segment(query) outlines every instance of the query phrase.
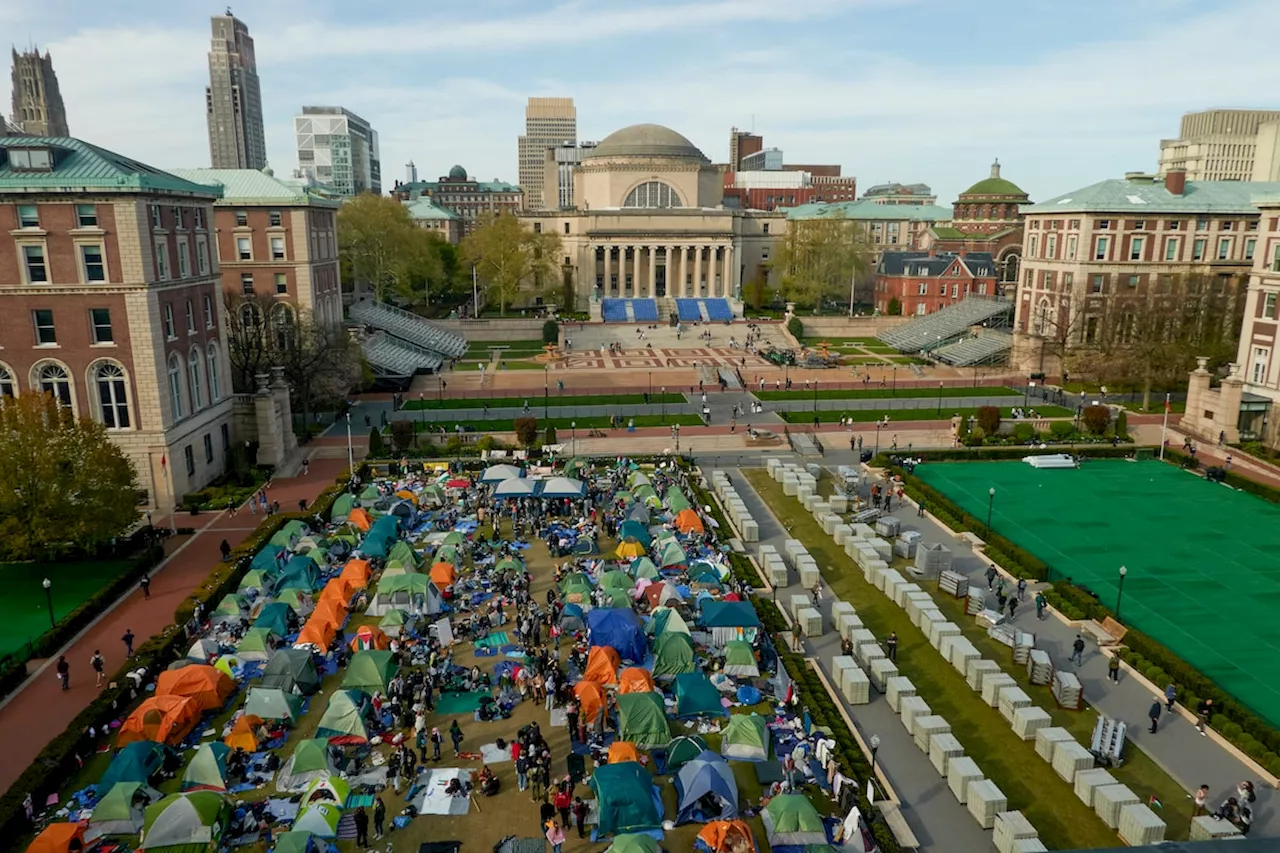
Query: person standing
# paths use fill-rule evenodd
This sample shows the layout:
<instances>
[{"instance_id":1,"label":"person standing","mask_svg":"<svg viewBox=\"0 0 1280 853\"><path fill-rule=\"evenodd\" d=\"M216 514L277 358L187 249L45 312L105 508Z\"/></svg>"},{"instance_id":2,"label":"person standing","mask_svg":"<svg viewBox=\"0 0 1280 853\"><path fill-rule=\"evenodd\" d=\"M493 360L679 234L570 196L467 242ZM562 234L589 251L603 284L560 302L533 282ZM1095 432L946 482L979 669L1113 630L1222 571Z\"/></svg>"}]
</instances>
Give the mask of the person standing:
<instances>
[{"instance_id":1,"label":"person standing","mask_svg":"<svg viewBox=\"0 0 1280 853\"><path fill-rule=\"evenodd\" d=\"M896 656L898 644L898 638L895 632L891 632L886 640L886 653L889 660L896 661Z\"/></svg>"},{"instance_id":2,"label":"person standing","mask_svg":"<svg viewBox=\"0 0 1280 853\"><path fill-rule=\"evenodd\" d=\"M441 749L443 738L437 727L433 727L430 734L430 740L432 747L432 761L439 762L441 758Z\"/></svg>"},{"instance_id":3,"label":"person standing","mask_svg":"<svg viewBox=\"0 0 1280 853\"><path fill-rule=\"evenodd\" d=\"M463 733L456 719L452 721L449 733L455 754L455 757L459 755L462 742L464 738Z\"/></svg>"},{"instance_id":4,"label":"person standing","mask_svg":"<svg viewBox=\"0 0 1280 853\"><path fill-rule=\"evenodd\" d=\"M1191 797L1194 801L1195 809L1194 807L1193 818L1207 813L1207 803L1209 796L1209 786L1203 783Z\"/></svg>"},{"instance_id":5,"label":"person standing","mask_svg":"<svg viewBox=\"0 0 1280 853\"><path fill-rule=\"evenodd\" d=\"M92 668L96 675L96 686L101 689L105 676L105 660L99 650L95 650L90 662Z\"/></svg>"},{"instance_id":6,"label":"person standing","mask_svg":"<svg viewBox=\"0 0 1280 853\"><path fill-rule=\"evenodd\" d=\"M1017 583L1017 598L1020 600L1025 600L1027 587L1027 582L1025 578L1020 578Z\"/></svg>"},{"instance_id":7,"label":"person standing","mask_svg":"<svg viewBox=\"0 0 1280 853\"><path fill-rule=\"evenodd\" d=\"M1037 592L1034 600L1036 611L1037 619L1041 621L1044 617L1044 613L1047 606L1047 600L1043 593L1044 592Z\"/></svg>"},{"instance_id":8,"label":"person standing","mask_svg":"<svg viewBox=\"0 0 1280 853\"><path fill-rule=\"evenodd\" d=\"M562 787L556 793L553 799L553 803L559 815L561 824L567 827L569 824L570 808L572 804L572 800L569 791Z\"/></svg>"},{"instance_id":9,"label":"person standing","mask_svg":"<svg viewBox=\"0 0 1280 853\"><path fill-rule=\"evenodd\" d=\"M576 826L579 839L585 838L585 823L588 812L588 805L579 797L575 797L572 806L572 811Z\"/></svg>"},{"instance_id":10,"label":"person standing","mask_svg":"<svg viewBox=\"0 0 1280 853\"><path fill-rule=\"evenodd\" d=\"M1207 736L1206 730L1206 726L1212 715L1215 709L1214 702L1212 699L1205 699L1198 703L1196 711L1197 720L1196 727L1202 736Z\"/></svg>"},{"instance_id":11,"label":"person standing","mask_svg":"<svg viewBox=\"0 0 1280 853\"><path fill-rule=\"evenodd\" d=\"M523 792L528 788L529 758L523 753L517 758L514 763L517 780L518 791Z\"/></svg>"},{"instance_id":12,"label":"person standing","mask_svg":"<svg viewBox=\"0 0 1280 853\"><path fill-rule=\"evenodd\" d=\"M150 583L151 583L149 575L144 573L141 577L139 583L145 599L150 599Z\"/></svg>"},{"instance_id":13,"label":"person standing","mask_svg":"<svg viewBox=\"0 0 1280 853\"><path fill-rule=\"evenodd\" d=\"M1083 665L1083 654L1085 647L1085 643L1081 635L1077 634L1073 643L1073 651L1069 660L1078 665Z\"/></svg>"},{"instance_id":14,"label":"person standing","mask_svg":"<svg viewBox=\"0 0 1280 853\"><path fill-rule=\"evenodd\" d=\"M552 820L546 834L547 841L552 845L552 853L562 853L562 849L565 839L565 834L558 821Z\"/></svg>"},{"instance_id":15,"label":"person standing","mask_svg":"<svg viewBox=\"0 0 1280 853\"><path fill-rule=\"evenodd\" d=\"M126 629L125 633L121 638L126 647L127 658L133 656L133 645L135 640L135 636L131 629Z\"/></svg>"},{"instance_id":16,"label":"person standing","mask_svg":"<svg viewBox=\"0 0 1280 853\"><path fill-rule=\"evenodd\" d=\"M64 656L60 656L56 666L56 671L61 683L61 691L69 691L69 664Z\"/></svg>"},{"instance_id":17,"label":"person standing","mask_svg":"<svg viewBox=\"0 0 1280 853\"><path fill-rule=\"evenodd\" d=\"M995 580L998 574L994 564L990 564L986 571L985 576L988 582L988 589L993 589Z\"/></svg>"},{"instance_id":18,"label":"person standing","mask_svg":"<svg viewBox=\"0 0 1280 853\"><path fill-rule=\"evenodd\" d=\"M1156 696L1153 700L1148 712L1148 716L1151 722L1150 733L1157 733L1158 722L1162 713L1163 707L1162 697Z\"/></svg>"},{"instance_id":19,"label":"person standing","mask_svg":"<svg viewBox=\"0 0 1280 853\"><path fill-rule=\"evenodd\" d=\"M356 847L367 848L369 844L368 832L369 824L369 817L365 808L361 806L357 808L354 818L356 832Z\"/></svg>"},{"instance_id":20,"label":"person standing","mask_svg":"<svg viewBox=\"0 0 1280 853\"><path fill-rule=\"evenodd\" d=\"M1166 709L1169 713L1173 710L1177 694L1177 689L1176 684L1171 682L1165 689L1164 693L1166 701Z\"/></svg>"},{"instance_id":21,"label":"person standing","mask_svg":"<svg viewBox=\"0 0 1280 853\"><path fill-rule=\"evenodd\" d=\"M384 802L380 796L376 796L374 805L373 818L375 833L375 839L381 839L385 831L386 807Z\"/></svg>"},{"instance_id":22,"label":"person standing","mask_svg":"<svg viewBox=\"0 0 1280 853\"><path fill-rule=\"evenodd\" d=\"M1108 678L1114 683L1118 683L1120 670L1120 659L1118 655L1114 655L1109 659L1108 666Z\"/></svg>"},{"instance_id":23,"label":"person standing","mask_svg":"<svg viewBox=\"0 0 1280 853\"><path fill-rule=\"evenodd\" d=\"M1011 620L1015 618L1017 606L1019 602L1019 599L1016 595L1009 598L1008 603L1009 616Z\"/></svg>"}]
</instances>

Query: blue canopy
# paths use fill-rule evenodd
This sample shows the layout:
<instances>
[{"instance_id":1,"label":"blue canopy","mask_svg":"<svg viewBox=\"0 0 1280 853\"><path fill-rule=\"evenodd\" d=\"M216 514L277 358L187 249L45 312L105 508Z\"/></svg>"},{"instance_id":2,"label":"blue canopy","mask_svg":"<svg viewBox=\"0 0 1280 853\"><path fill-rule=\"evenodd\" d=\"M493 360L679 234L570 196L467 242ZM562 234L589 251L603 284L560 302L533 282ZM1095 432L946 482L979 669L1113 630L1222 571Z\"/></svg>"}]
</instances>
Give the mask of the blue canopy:
<instances>
[{"instance_id":1,"label":"blue canopy","mask_svg":"<svg viewBox=\"0 0 1280 853\"><path fill-rule=\"evenodd\" d=\"M708 601L702 607L698 623L707 628L742 628L759 627L760 623L757 615L751 604L747 602Z\"/></svg>"},{"instance_id":2,"label":"blue canopy","mask_svg":"<svg viewBox=\"0 0 1280 853\"><path fill-rule=\"evenodd\" d=\"M106 771L97 783L97 792L102 796L118 782L136 782L148 785L151 776L161 768L167 748L162 744L151 741L138 741L126 745L117 752Z\"/></svg>"},{"instance_id":3,"label":"blue canopy","mask_svg":"<svg viewBox=\"0 0 1280 853\"><path fill-rule=\"evenodd\" d=\"M647 646L641 618L632 610L619 608L596 608L586 613L586 621L591 645L612 647L622 659L637 662L643 661L647 655Z\"/></svg>"},{"instance_id":4,"label":"blue canopy","mask_svg":"<svg viewBox=\"0 0 1280 853\"><path fill-rule=\"evenodd\" d=\"M734 820L738 815L738 793L735 778L727 762L716 753L705 750L681 767L674 780L677 796L677 824L696 821L703 822L714 820ZM719 806L719 812L708 812L707 805L702 799L710 794Z\"/></svg>"}]
</instances>

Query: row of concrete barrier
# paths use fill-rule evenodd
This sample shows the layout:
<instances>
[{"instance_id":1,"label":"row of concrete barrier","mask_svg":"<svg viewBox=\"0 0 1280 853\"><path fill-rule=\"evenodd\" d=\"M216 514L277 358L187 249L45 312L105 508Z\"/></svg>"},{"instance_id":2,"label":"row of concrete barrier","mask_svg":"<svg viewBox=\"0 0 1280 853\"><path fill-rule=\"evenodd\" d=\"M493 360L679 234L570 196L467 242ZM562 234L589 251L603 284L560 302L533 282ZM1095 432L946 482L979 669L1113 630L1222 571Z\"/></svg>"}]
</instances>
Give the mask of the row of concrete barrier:
<instances>
[{"instance_id":1,"label":"row of concrete barrier","mask_svg":"<svg viewBox=\"0 0 1280 853\"><path fill-rule=\"evenodd\" d=\"M759 540L758 523L753 519L737 491L732 485L726 473L716 469L711 476L711 485L724 510L737 529L743 542L754 542Z\"/></svg>"}]
</instances>

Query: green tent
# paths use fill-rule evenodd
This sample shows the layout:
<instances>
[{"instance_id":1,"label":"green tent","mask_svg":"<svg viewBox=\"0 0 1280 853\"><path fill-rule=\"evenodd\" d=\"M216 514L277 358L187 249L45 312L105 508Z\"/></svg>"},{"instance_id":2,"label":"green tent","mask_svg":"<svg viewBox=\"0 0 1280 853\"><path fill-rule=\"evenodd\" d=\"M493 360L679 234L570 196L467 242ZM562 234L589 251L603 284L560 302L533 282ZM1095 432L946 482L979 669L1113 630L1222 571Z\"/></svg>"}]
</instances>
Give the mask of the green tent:
<instances>
[{"instance_id":1,"label":"green tent","mask_svg":"<svg viewBox=\"0 0 1280 853\"><path fill-rule=\"evenodd\" d=\"M337 772L329 753L329 744L327 738L316 738L300 741L289 758L283 763L275 785L280 792L298 793L304 790L316 779L330 776Z\"/></svg>"},{"instance_id":2,"label":"green tent","mask_svg":"<svg viewBox=\"0 0 1280 853\"><path fill-rule=\"evenodd\" d=\"M604 597L606 607L619 609L631 607L632 602L629 589L624 589L616 587L611 587L603 589L602 593Z\"/></svg>"},{"instance_id":3,"label":"green tent","mask_svg":"<svg viewBox=\"0 0 1280 853\"><path fill-rule=\"evenodd\" d=\"M578 572L567 574L560 582L560 592L566 597L573 594L590 595L593 589L591 582L585 574Z\"/></svg>"},{"instance_id":4,"label":"green tent","mask_svg":"<svg viewBox=\"0 0 1280 853\"><path fill-rule=\"evenodd\" d=\"M294 832L309 832L318 838L336 839L338 826L342 813L342 806L329 801L319 801L311 804L301 811L296 818L292 828Z\"/></svg>"},{"instance_id":5,"label":"green tent","mask_svg":"<svg viewBox=\"0 0 1280 853\"><path fill-rule=\"evenodd\" d=\"M691 504L679 488L673 485L669 487L665 495L665 504L669 511L674 515L685 509L691 508Z\"/></svg>"},{"instance_id":6,"label":"green tent","mask_svg":"<svg viewBox=\"0 0 1280 853\"><path fill-rule=\"evenodd\" d=\"M112 786L93 809L88 828L95 835L107 836L114 835L136 835L144 826L144 811L147 804L161 799L160 793L146 784L139 782L118 782Z\"/></svg>"},{"instance_id":7,"label":"green tent","mask_svg":"<svg viewBox=\"0 0 1280 853\"><path fill-rule=\"evenodd\" d=\"M274 654L274 643L277 636L270 628L260 627L253 627L248 630L236 648L236 655L243 660L268 660Z\"/></svg>"},{"instance_id":8,"label":"green tent","mask_svg":"<svg viewBox=\"0 0 1280 853\"><path fill-rule=\"evenodd\" d=\"M707 748L705 740L699 735L682 735L674 738L667 747L666 756L666 764L668 772L674 774L684 764L700 755L702 751Z\"/></svg>"},{"instance_id":9,"label":"green tent","mask_svg":"<svg viewBox=\"0 0 1280 853\"><path fill-rule=\"evenodd\" d=\"M444 562L456 565L459 561L459 553L457 545L446 545L438 549L434 557L434 562Z\"/></svg>"},{"instance_id":10,"label":"green tent","mask_svg":"<svg viewBox=\"0 0 1280 853\"><path fill-rule=\"evenodd\" d=\"M441 543L442 546L462 546L465 542L465 537L460 531L452 531L445 536Z\"/></svg>"},{"instance_id":11,"label":"green tent","mask_svg":"<svg viewBox=\"0 0 1280 853\"><path fill-rule=\"evenodd\" d=\"M301 804L304 808L315 802L332 802L342 808L347 800L351 793L351 785L337 774L317 778L310 782L302 795Z\"/></svg>"},{"instance_id":12,"label":"green tent","mask_svg":"<svg viewBox=\"0 0 1280 853\"><path fill-rule=\"evenodd\" d=\"M523 571L525 567L524 562L516 558L508 556L498 561L495 566L495 570L499 572L504 572L509 571L518 573Z\"/></svg>"},{"instance_id":13,"label":"green tent","mask_svg":"<svg viewBox=\"0 0 1280 853\"><path fill-rule=\"evenodd\" d=\"M405 611L399 608L395 608L388 611L381 619L377 625L390 635L398 635L407 621Z\"/></svg>"},{"instance_id":14,"label":"green tent","mask_svg":"<svg viewBox=\"0 0 1280 853\"><path fill-rule=\"evenodd\" d=\"M825 845L826 837L822 819L811 802L802 794L781 794L771 799L760 814L766 829L766 835L771 847L790 846Z\"/></svg>"},{"instance_id":15,"label":"green tent","mask_svg":"<svg viewBox=\"0 0 1280 853\"><path fill-rule=\"evenodd\" d=\"M650 558L646 556L642 556L634 559L631 563L629 569L632 575L637 579L642 579L657 580L659 577L659 572L656 566Z\"/></svg>"},{"instance_id":16,"label":"green tent","mask_svg":"<svg viewBox=\"0 0 1280 853\"><path fill-rule=\"evenodd\" d=\"M296 692L307 696L316 693L320 686L320 677L316 670L311 653L304 649L285 648L280 650L273 656L264 669L261 684L265 688L277 688L291 693Z\"/></svg>"},{"instance_id":17,"label":"green tent","mask_svg":"<svg viewBox=\"0 0 1280 853\"><path fill-rule=\"evenodd\" d=\"M181 784L181 791L208 791L227 792L226 778L227 774L226 759L231 750L222 742L203 743L198 749L183 774Z\"/></svg>"},{"instance_id":18,"label":"green tent","mask_svg":"<svg viewBox=\"0 0 1280 853\"><path fill-rule=\"evenodd\" d=\"M310 608L312 601L312 595L304 590L296 589L288 589L280 592L276 598L274 603L281 603L285 604L296 613L300 613Z\"/></svg>"},{"instance_id":19,"label":"green tent","mask_svg":"<svg viewBox=\"0 0 1280 853\"><path fill-rule=\"evenodd\" d=\"M170 795L146 808L144 815L144 841L140 849L168 853L199 853L218 849L223 834L231 815L231 802L223 795L209 790Z\"/></svg>"},{"instance_id":20,"label":"green tent","mask_svg":"<svg viewBox=\"0 0 1280 853\"><path fill-rule=\"evenodd\" d=\"M765 719L757 714L732 714L722 736L721 753L725 758L755 761L763 761L768 759L770 741Z\"/></svg>"},{"instance_id":21,"label":"green tent","mask_svg":"<svg viewBox=\"0 0 1280 853\"><path fill-rule=\"evenodd\" d=\"M377 587L377 594L381 595L399 592L407 592L412 595L425 595L431 581L429 576L421 573L405 573L379 579Z\"/></svg>"},{"instance_id":22,"label":"green tent","mask_svg":"<svg viewBox=\"0 0 1280 853\"><path fill-rule=\"evenodd\" d=\"M330 697L327 708L318 725L316 732L317 737L333 739L340 743L365 743L368 739L366 721L370 707L364 694L357 690L338 690Z\"/></svg>"},{"instance_id":23,"label":"green tent","mask_svg":"<svg viewBox=\"0 0 1280 853\"><path fill-rule=\"evenodd\" d=\"M251 589L263 589L267 587L268 581L266 574L262 569L250 569L241 580L238 586L238 591L241 592Z\"/></svg>"},{"instance_id":24,"label":"green tent","mask_svg":"<svg viewBox=\"0 0 1280 853\"><path fill-rule=\"evenodd\" d=\"M651 485L651 480L646 474L639 470L634 470L628 477L627 483L630 488L634 490L638 486Z\"/></svg>"},{"instance_id":25,"label":"green tent","mask_svg":"<svg viewBox=\"0 0 1280 853\"><path fill-rule=\"evenodd\" d=\"M242 610L243 600L241 596L233 593L223 597L211 615L215 617L224 616L239 618L242 614Z\"/></svg>"},{"instance_id":26,"label":"green tent","mask_svg":"<svg viewBox=\"0 0 1280 853\"><path fill-rule=\"evenodd\" d=\"M403 540L399 540L392 548L388 555L388 563L393 560L399 561L402 565L415 567L419 565L420 561L418 556L409 543Z\"/></svg>"},{"instance_id":27,"label":"green tent","mask_svg":"<svg viewBox=\"0 0 1280 853\"><path fill-rule=\"evenodd\" d=\"M704 674L691 672L675 676L674 689L676 700L676 718L687 719L702 716L728 716L727 712L721 701L721 694Z\"/></svg>"},{"instance_id":28,"label":"green tent","mask_svg":"<svg viewBox=\"0 0 1280 853\"><path fill-rule=\"evenodd\" d=\"M361 492L359 496L359 500L364 501L376 501L382 496L376 485L369 483Z\"/></svg>"},{"instance_id":29,"label":"green tent","mask_svg":"<svg viewBox=\"0 0 1280 853\"><path fill-rule=\"evenodd\" d=\"M684 550L675 542L673 541L668 543L662 548L659 563L664 568L685 564L687 560L687 556Z\"/></svg>"},{"instance_id":30,"label":"green tent","mask_svg":"<svg viewBox=\"0 0 1280 853\"><path fill-rule=\"evenodd\" d=\"M604 573L600 579L600 585L606 589L618 589L629 590L634 587L634 582L631 576L625 572L617 570L613 570Z\"/></svg>"},{"instance_id":31,"label":"green tent","mask_svg":"<svg viewBox=\"0 0 1280 853\"><path fill-rule=\"evenodd\" d=\"M288 522L271 538L270 543L276 545L287 547L295 536L299 538L305 535L306 531L305 525L301 520L293 519Z\"/></svg>"},{"instance_id":32,"label":"green tent","mask_svg":"<svg viewBox=\"0 0 1280 853\"><path fill-rule=\"evenodd\" d=\"M664 606L654 608L650 619L646 624L646 634L656 637L660 637L666 633L671 632L682 633L688 635L690 632L686 622L681 614L675 609Z\"/></svg>"},{"instance_id":33,"label":"green tent","mask_svg":"<svg viewBox=\"0 0 1280 853\"><path fill-rule=\"evenodd\" d=\"M342 683L342 688L360 690L371 695L378 692L386 693L387 685L398 669L391 650L368 650L359 652L352 656L346 675Z\"/></svg>"},{"instance_id":34,"label":"green tent","mask_svg":"<svg viewBox=\"0 0 1280 853\"><path fill-rule=\"evenodd\" d=\"M667 677L695 671L696 667L693 645L689 634L672 631L667 631L659 636L654 646L655 660L653 672L654 677Z\"/></svg>"},{"instance_id":35,"label":"green tent","mask_svg":"<svg viewBox=\"0 0 1280 853\"><path fill-rule=\"evenodd\" d=\"M246 713L255 715L267 720L286 720L292 723L296 722L301 713L302 698L298 695L278 688L264 687L250 687L244 707Z\"/></svg>"},{"instance_id":36,"label":"green tent","mask_svg":"<svg viewBox=\"0 0 1280 853\"><path fill-rule=\"evenodd\" d=\"M655 803L653 777L637 762L630 761L598 766L588 783L594 793L599 806L597 830L600 837L629 832L642 832L658 828L662 821L660 803Z\"/></svg>"},{"instance_id":37,"label":"green tent","mask_svg":"<svg viewBox=\"0 0 1280 853\"><path fill-rule=\"evenodd\" d=\"M345 493L338 496L332 506L330 514L330 520L334 522L341 522L346 519L355 505L355 496L349 493Z\"/></svg>"},{"instance_id":38,"label":"green tent","mask_svg":"<svg viewBox=\"0 0 1280 853\"><path fill-rule=\"evenodd\" d=\"M661 844L652 836L642 833L629 833L616 836L610 846L606 849L605 853L659 853L662 849Z\"/></svg>"},{"instance_id":39,"label":"green tent","mask_svg":"<svg viewBox=\"0 0 1280 853\"><path fill-rule=\"evenodd\" d=\"M671 741L671 735L662 698L657 692L618 694L616 701L619 713L619 739L633 743L638 747L666 746Z\"/></svg>"},{"instance_id":40,"label":"green tent","mask_svg":"<svg viewBox=\"0 0 1280 853\"><path fill-rule=\"evenodd\" d=\"M258 551L251 562L250 568L263 571L269 574L274 574L278 572L279 566L277 559L278 554L285 549L281 546L269 544Z\"/></svg>"},{"instance_id":41,"label":"green tent","mask_svg":"<svg viewBox=\"0 0 1280 853\"><path fill-rule=\"evenodd\" d=\"M317 850L328 846L318 847L311 844L313 836L311 832L304 830L292 830L275 836L275 845L272 853L313 853Z\"/></svg>"},{"instance_id":42,"label":"green tent","mask_svg":"<svg viewBox=\"0 0 1280 853\"><path fill-rule=\"evenodd\" d=\"M753 678L759 676L759 670L751 644L743 640L732 640L725 644L724 650L725 660L723 670L725 674L739 678Z\"/></svg>"},{"instance_id":43,"label":"green tent","mask_svg":"<svg viewBox=\"0 0 1280 853\"><path fill-rule=\"evenodd\" d=\"M589 460L575 456L566 462L563 471L563 476L568 477L577 477L580 472L587 470L590 466Z\"/></svg>"}]
</instances>

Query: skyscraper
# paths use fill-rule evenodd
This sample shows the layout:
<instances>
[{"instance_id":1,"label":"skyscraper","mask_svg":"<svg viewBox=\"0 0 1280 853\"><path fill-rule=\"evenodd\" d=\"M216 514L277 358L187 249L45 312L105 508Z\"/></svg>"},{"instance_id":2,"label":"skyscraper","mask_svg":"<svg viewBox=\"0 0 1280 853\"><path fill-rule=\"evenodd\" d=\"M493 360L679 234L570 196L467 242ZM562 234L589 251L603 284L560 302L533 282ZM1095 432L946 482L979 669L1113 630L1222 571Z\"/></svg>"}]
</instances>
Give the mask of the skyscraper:
<instances>
[{"instance_id":1,"label":"skyscraper","mask_svg":"<svg viewBox=\"0 0 1280 853\"><path fill-rule=\"evenodd\" d=\"M212 168L238 169L263 169L267 164L261 98L253 41L246 25L235 17L228 8L225 15L211 17L212 47L209 53L210 84L206 89L206 103Z\"/></svg>"},{"instance_id":2,"label":"skyscraper","mask_svg":"<svg viewBox=\"0 0 1280 853\"><path fill-rule=\"evenodd\" d=\"M13 49L12 87L13 91L12 116L16 129L29 135L43 137L68 137L69 133L65 110L49 52L42 56L37 48L19 54Z\"/></svg>"},{"instance_id":3,"label":"skyscraper","mask_svg":"<svg viewBox=\"0 0 1280 853\"><path fill-rule=\"evenodd\" d=\"M377 132L364 119L344 108L335 106L303 106L302 113L293 119L300 172L332 186L340 195L353 196L366 192L381 195L380 158Z\"/></svg>"},{"instance_id":4,"label":"skyscraper","mask_svg":"<svg viewBox=\"0 0 1280 853\"><path fill-rule=\"evenodd\" d=\"M576 125L576 109L571 98L544 98L530 97L527 102L525 135L518 137L518 180L523 191L526 208L545 209L558 207L558 200L553 190L551 199L543 198L544 166L547 149L563 145L573 145L577 142Z\"/></svg>"}]
</instances>

